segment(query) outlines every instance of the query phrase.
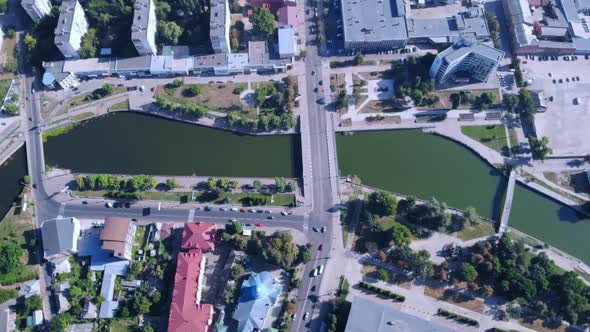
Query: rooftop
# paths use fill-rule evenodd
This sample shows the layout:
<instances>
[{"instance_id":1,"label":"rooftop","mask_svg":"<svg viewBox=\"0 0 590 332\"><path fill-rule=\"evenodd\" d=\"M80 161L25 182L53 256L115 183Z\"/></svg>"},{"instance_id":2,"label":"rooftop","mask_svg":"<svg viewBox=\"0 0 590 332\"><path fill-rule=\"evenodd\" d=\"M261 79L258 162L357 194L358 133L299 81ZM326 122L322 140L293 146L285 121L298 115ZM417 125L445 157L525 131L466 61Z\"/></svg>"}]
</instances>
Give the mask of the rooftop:
<instances>
[{"instance_id":1,"label":"rooftop","mask_svg":"<svg viewBox=\"0 0 590 332\"><path fill-rule=\"evenodd\" d=\"M46 257L62 253L77 251L77 238L79 237L80 229L79 221L75 218L61 218L59 219L55 219L44 221L41 225L42 240L43 242L44 257Z\"/></svg>"},{"instance_id":2,"label":"rooftop","mask_svg":"<svg viewBox=\"0 0 590 332\"><path fill-rule=\"evenodd\" d=\"M210 0L210 36L222 38L225 34L225 30L226 18L227 14L226 12L228 4L227 3L228 0Z\"/></svg>"},{"instance_id":3,"label":"rooftop","mask_svg":"<svg viewBox=\"0 0 590 332\"><path fill-rule=\"evenodd\" d=\"M72 29L74 18L75 9L78 4L77 0L63 0L59 9L60 14L59 16L58 23L55 30L55 43L69 41Z\"/></svg>"},{"instance_id":4,"label":"rooftop","mask_svg":"<svg viewBox=\"0 0 590 332\"><path fill-rule=\"evenodd\" d=\"M373 41L403 39L408 39L405 17L405 5L403 0L342 0L342 13L344 28L344 34L347 41Z\"/></svg>"},{"instance_id":5,"label":"rooftop","mask_svg":"<svg viewBox=\"0 0 590 332\"><path fill-rule=\"evenodd\" d=\"M502 59L504 55L504 52L500 50L494 48L478 42L471 43L466 41L461 42L457 43L441 52L437 56L444 59L450 63L460 59L472 53L476 53L480 56L482 56L494 61L498 61Z\"/></svg>"},{"instance_id":6,"label":"rooftop","mask_svg":"<svg viewBox=\"0 0 590 332\"><path fill-rule=\"evenodd\" d=\"M379 303L360 296L356 296L353 301L351 310L348 319L345 332L372 332L376 331L383 332L403 332L410 331L433 332L452 332L454 330L432 321L428 321L415 316L403 313L388 305Z\"/></svg>"},{"instance_id":7,"label":"rooftop","mask_svg":"<svg viewBox=\"0 0 590 332\"><path fill-rule=\"evenodd\" d=\"M181 248L186 249L199 249L205 251L214 250L215 248L214 244L215 240L216 229L216 225L212 223L189 223L185 223L182 235L182 239Z\"/></svg>"},{"instance_id":8,"label":"rooftop","mask_svg":"<svg viewBox=\"0 0 590 332\"><path fill-rule=\"evenodd\" d=\"M284 54L295 54L295 40L294 29L289 26L282 26L278 30L279 54L283 55Z\"/></svg>"},{"instance_id":9,"label":"rooftop","mask_svg":"<svg viewBox=\"0 0 590 332\"><path fill-rule=\"evenodd\" d=\"M199 249L192 250L187 253L179 253L177 259L177 264L169 320L168 331L183 332L203 332L208 331L212 319L213 309L212 305L208 304L200 304L200 283L202 279L201 268L204 262L204 257Z\"/></svg>"},{"instance_id":10,"label":"rooftop","mask_svg":"<svg viewBox=\"0 0 590 332\"><path fill-rule=\"evenodd\" d=\"M153 0L136 0L134 4L134 10L133 23L131 29L132 32L131 37L133 39L145 38L147 31L149 23L151 6L153 6Z\"/></svg>"},{"instance_id":11,"label":"rooftop","mask_svg":"<svg viewBox=\"0 0 590 332\"><path fill-rule=\"evenodd\" d=\"M258 274L251 272L248 278L242 283L239 302L234 312L232 317L238 321L238 331L252 331L256 329L262 330L268 313L277 300L282 290L280 283L273 279L269 272L264 271Z\"/></svg>"},{"instance_id":12,"label":"rooftop","mask_svg":"<svg viewBox=\"0 0 590 332\"><path fill-rule=\"evenodd\" d=\"M297 24L298 23L297 16L297 7L293 6L283 6L277 10L277 14L278 20L279 25L289 25L293 26Z\"/></svg>"}]
</instances>

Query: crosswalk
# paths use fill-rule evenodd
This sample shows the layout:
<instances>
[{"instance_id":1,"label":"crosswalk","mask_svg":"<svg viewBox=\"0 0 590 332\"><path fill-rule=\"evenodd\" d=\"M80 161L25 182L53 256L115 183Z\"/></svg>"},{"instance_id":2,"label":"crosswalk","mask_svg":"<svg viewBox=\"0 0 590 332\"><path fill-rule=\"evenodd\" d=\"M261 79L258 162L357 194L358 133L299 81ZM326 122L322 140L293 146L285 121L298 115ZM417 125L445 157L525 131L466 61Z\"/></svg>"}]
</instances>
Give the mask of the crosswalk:
<instances>
[{"instance_id":1,"label":"crosswalk","mask_svg":"<svg viewBox=\"0 0 590 332\"><path fill-rule=\"evenodd\" d=\"M193 222L195 213L195 209L190 209L189 212L187 221L189 222Z\"/></svg>"}]
</instances>

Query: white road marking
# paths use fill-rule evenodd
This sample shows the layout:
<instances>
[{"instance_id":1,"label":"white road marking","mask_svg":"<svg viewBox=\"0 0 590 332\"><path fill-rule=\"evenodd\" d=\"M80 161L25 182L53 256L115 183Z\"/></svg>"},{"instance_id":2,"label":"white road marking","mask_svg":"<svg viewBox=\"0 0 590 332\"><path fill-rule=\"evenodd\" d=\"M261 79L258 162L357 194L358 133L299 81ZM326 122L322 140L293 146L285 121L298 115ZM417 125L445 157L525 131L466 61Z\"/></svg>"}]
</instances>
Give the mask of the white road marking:
<instances>
[{"instance_id":1,"label":"white road marking","mask_svg":"<svg viewBox=\"0 0 590 332\"><path fill-rule=\"evenodd\" d=\"M58 219L63 217L64 212L66 204L62 202L60 206L57 218L58 218Z\"/></svg>"},{"instance_id":2,"label":"white road marking","mask_svg":"<svg viewBox=\"0 0 590 332\"><path fill-rule=\"evenodd\" d=\"M188 222L193 222L195 213L195 210L194 209L190 209L189 211L188 218Z\"/></svg>"}]
</instances>

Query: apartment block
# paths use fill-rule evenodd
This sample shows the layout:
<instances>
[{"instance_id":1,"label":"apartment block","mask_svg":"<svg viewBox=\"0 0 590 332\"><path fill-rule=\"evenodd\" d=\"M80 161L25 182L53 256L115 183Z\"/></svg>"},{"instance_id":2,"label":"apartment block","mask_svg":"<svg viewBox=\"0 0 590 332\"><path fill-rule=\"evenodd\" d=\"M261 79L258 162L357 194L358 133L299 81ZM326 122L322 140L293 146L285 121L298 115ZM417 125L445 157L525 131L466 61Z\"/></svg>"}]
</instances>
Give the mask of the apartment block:
<instances>
[{"instance_id":1,"label":"apartment block","mask_svg":"<svg viewBox=\"0 0 590 332\"><path fill-rule=\"evenodd\" d=\"M65 58L78 58L82 38L86 33L88 29L88 25L83 8L77 0L64 0L60 7L60 13L58 23L55 32L55 37L54 42L57 47Z\"/></svg>"},{"instance_id":2,"label":"apartment block","mask_svg":"<svg viewBox=\"0 0 590 332\"><path fill-rule=\"evenodd\" d=\"M216 53L231 53L229 37L230 27L231 23L229 5L228 0L211 0L210 11L210 38L213 50Z\"/></svg>"},{"instance_id":3,"label":"apartment block","mask_svg":"<svg viewBox=\"0 0 590 332\"><path fill-rule=\"evenodd\" d=\"M46 15L48 15L51 11L51 4L49 0L22 0L21 5L25 11L33 21L37 22Z\"/></svg>"},{"instance_id":4,"label":"apartment block","mask_svg":"<svg viewBox=\"0 0 590 332\"><path fill-rule=\"evenodd\" d=\"M460 75L463 79L466 76L483 82L487 81L490 75L504 57L504 52L502 51L475 41L464 39L451 46L437 55L429 71L429 75L439 83L444 83L456 75Z\"/></svg>"},{"instance_id":5,"label":"apartment block","mask_svg":"<svg viewBox=\"0 0 590 332\"><path fill-rule=\"evenodd\" d=\"M139 55L157 55L157 48L155 40L155 36L157 27L157 23L154 0L136 0L134 6L134 15L132 27L132 41Z\"/></svg>"}]
</instances>

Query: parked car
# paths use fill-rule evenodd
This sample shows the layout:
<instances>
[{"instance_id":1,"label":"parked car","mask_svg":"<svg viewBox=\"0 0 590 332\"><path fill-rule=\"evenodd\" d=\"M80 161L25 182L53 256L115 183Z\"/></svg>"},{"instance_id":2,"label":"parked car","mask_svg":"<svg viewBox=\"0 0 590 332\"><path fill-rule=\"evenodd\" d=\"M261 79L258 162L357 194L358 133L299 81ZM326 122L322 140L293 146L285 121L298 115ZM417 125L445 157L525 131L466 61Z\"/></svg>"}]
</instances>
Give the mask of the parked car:
<instances>
[{"instance_id":1,"label":"parked car","mask_svg":"<svg viewBox=\"0 0 590 332\"><path fill-rule=\"evenodd\" d=\"M241 207L240 212L244 213L248 211L246 208L242 208Z\"/></svg>"},{"instance_id":2,"label":"parked car","mask_svg":"<svg viewBox=\"0 0 590 332\"><path fill-rule=\"evenodd\" d=\"M257 227L262 227L265 225L261 223L258 223L254 225Z\"/></svg>"},{"instance_id":3,"label":"parked car","mask_svg":"<svg viewBox=\"0 0 590 332\"><path fill-rule=\"evenodd\" d=\"M321 232L324 233L326 231L326 227L324 226L321 228Z\"/></svg>"},{"instance_id":4,"label":"parked car","mask_svg":"<svg viewBox=\"0 0 590 332\"><path fill-rule=\"evenodd\" d=\"M273 216L268 216L267 219L268 219L272 220L276 218Z\"/></svg>"},{"instance_id":5,"label":"parked car","mask_svg":"<svg viewBox=\"0 0 590 332\"><path fill-rule=\"evenodd\" d=\"M318 248L319 251L322 251L323 247L323 244L320 244Z\"/></svg>"},{"instance_id":6,"label":"parked car","mask_svg":"<svg viewBox=\"0 0 590 332\"><path fill-rule=\"evenodd\" d=\"M208 206L205 206L204 209L204 211L208 211L206 212L212 211L212 208Z\"/></svg>"}]
</instances>

